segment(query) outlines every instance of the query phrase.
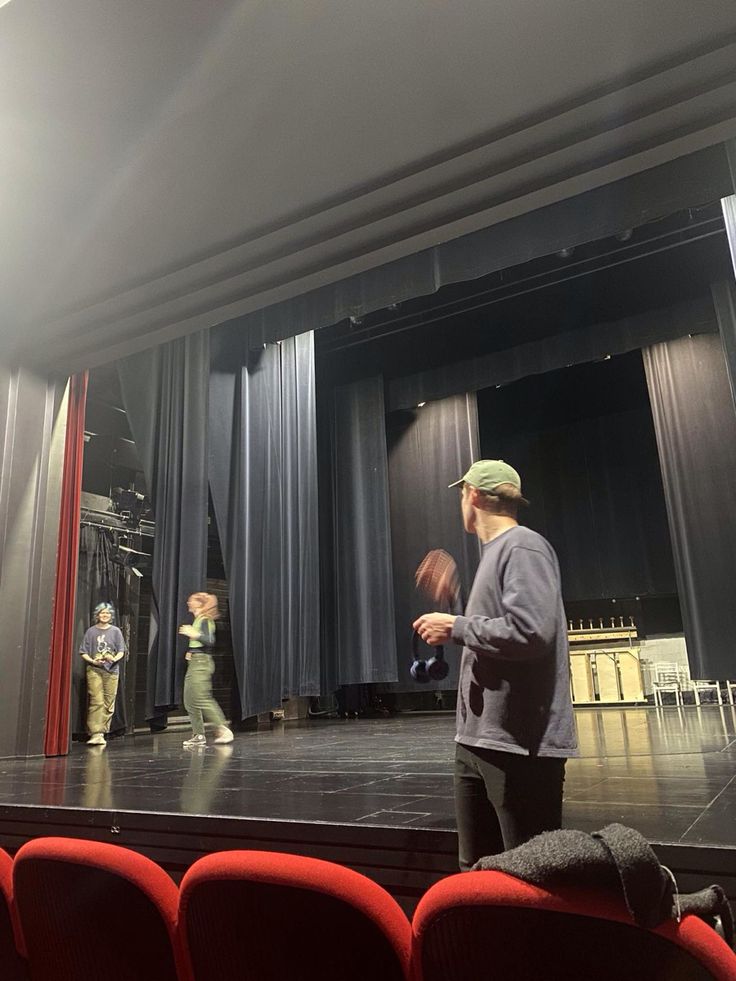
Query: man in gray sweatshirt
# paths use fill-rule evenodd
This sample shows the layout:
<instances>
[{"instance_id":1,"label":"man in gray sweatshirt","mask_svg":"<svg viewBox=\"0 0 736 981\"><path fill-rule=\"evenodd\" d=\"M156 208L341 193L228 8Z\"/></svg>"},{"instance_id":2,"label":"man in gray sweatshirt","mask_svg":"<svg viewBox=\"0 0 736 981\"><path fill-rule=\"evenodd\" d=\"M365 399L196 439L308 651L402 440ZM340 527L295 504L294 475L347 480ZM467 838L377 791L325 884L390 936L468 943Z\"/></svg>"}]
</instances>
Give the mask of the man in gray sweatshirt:
<instances>
[{"instance_id":1,"label":"man in gray sweatshirt","mask_svg":"<svg viewBox=\"0 0 736 981\"><path fill-rule=\"evenodd\" d=\"M432 646L453 642L463 647L458 683L455 786L460 868L467 871L482 856L515 847L539 833L561 827L562 798L566 758L577 755L576 735L570 694L567 623L562 600L558 560L550 544L539 534L518 524L517 511L523 500L519 474L502 460L481 460L451 487L461 486L461 508L465 530L479 536L482 556L463 616L430 612L415 620L414 629ZM453 564L438 579L431 562L417 571L417 582L438 602L452 603L453 585L459 580Z\"/></svg>"}]
</instances>

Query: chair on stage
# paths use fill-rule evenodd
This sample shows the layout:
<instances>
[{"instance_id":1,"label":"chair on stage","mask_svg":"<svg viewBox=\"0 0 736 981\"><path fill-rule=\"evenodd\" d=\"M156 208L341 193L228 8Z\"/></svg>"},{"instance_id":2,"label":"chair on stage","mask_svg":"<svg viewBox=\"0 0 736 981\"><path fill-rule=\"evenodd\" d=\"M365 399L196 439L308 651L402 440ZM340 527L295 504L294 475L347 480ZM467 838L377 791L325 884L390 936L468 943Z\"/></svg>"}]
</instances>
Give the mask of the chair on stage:
<instances>
[{"instance_id":1,"label":"chair on stage","mask_svg":"<svg viewBox=\"0 0 736 981\"><path fill-rule=\"evenodd\" d=\"M671 662L657 662L652 665L652 687L655 706L663 707L662 695L666 693L673 694L676 706L684 706L683 690L690 690L690 680L688 671L679 664Z\"/></svg>"},{"instance_id":2,"label":"chair on stage","mask_svg":"<svg viewBox=\"0 0 736 981\"><path fill-rule=\"evenodd\" d=\"M184 956L196 981L256 981L279 978L315 981L327 978L355 981L403 981L408 978L412 927L398 904L382 887L357 872L326 861L294 855L254 851L235 851L212 854L197 861L186 873L180 887L179 930Z\"/></svg>"},{"instance_id":3,"label":"chair on stage","mask_svg":"<svg viewBox=\"0 0 736 981\"><path fill-rule=\"evenodd\" d=\"M164 981L178 981L174 950L178 889L166 873L150 859L128 849L100 842L60 838L38 838L23 845L15 857L13 872L14 894L33 981L81 981L85 979L105 981L139 981L143 977Z\"/></svg>"},{"instance_id":4,"label":"chair on stage","mask_svg":"<svg viewBox=\"0 0 736 981\"><path fill-rule=\"evenodd\" d=\"M715 680L695 679L690 679L688 689L693 692L695 706L700 706L704 704L713 704L722 705L723 701L721 689L719 681ZM702 695L708 696L710 692L714 697L712 698L706 697L706 701L703 701Z\"/></svg>"},{"instance_id":5,"label":"chair on stage","mask_svg":"<svg viewBox=\"0 0 736 981\"><path fill-rule=\"evenodd\" d=\"M522 978L526 981L622 981L633 978L679 981L734 981L736 977L736 955L716 932L696 916L686 915L679 924L673 919L649 931L636 925L621 900L605 892L568 887L548 891L497 871L476 871L448 877L430 888L418 905L413 920L413 962L416 981L475 981L479 978L498 979Z\"/></svg>"},{"instance_id":6,"label":"chair on stage","mask_svg":"<svg viewBox=\"0 0 736 981\"><path fill-rule=\"evenodd\" d=\"M23 955L23 941L14 901L12 884L13 864L12 858L0 848L0 977L5 981L25 981L29 978L27 963Z\"/></svg>"}]
</instances>

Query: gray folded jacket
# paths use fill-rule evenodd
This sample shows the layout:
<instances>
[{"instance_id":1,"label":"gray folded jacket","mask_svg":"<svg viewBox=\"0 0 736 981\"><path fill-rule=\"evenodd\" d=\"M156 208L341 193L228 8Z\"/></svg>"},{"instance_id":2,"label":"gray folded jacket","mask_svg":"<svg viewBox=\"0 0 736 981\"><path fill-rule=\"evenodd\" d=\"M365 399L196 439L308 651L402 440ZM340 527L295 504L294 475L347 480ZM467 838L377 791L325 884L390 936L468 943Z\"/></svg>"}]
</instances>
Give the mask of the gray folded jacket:
<instances>
[{"instance_id":1,"label":"gray folded jacket","mask_svg":"<svg viewBox=\"0 0 736 981\"><path fill-rule=\"evenodd\" d=\"M480 859L473 867L474 871L491 870L505 872L528 883L543 887L567 885L611 890L623 899L632 918L639 926L651 928L668 919L677 919L686 914L697 914L716 930L733 949L734 943L734 926L733 915L722 886L713 885L691 894L679 894L674 874L661 863L645 838L635 830L620 824L612 824L593 834L575 830L548 831L512 850Z\"/></svg>"}]
</instances>

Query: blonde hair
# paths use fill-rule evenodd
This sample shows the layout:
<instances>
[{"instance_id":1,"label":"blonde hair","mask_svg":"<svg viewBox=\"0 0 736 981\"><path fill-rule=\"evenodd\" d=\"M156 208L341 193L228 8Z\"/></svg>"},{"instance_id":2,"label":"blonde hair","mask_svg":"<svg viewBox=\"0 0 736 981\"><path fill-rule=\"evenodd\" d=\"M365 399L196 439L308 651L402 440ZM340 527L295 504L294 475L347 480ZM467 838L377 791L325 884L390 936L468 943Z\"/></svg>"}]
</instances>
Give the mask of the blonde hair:
<instances>
[{"instance_id":1,"label":"blonde hair","mask_svg":"<svg viewBox=\"0 0 736 981\"><path fill-rule=\"evenodd\" d=\"M190 595L188 599L197 603L200 608L196 615L197 616L213 620L217 620L220 616L217 597L215 595L204 592L197 592Z\"/></svg>"}]
</instances>

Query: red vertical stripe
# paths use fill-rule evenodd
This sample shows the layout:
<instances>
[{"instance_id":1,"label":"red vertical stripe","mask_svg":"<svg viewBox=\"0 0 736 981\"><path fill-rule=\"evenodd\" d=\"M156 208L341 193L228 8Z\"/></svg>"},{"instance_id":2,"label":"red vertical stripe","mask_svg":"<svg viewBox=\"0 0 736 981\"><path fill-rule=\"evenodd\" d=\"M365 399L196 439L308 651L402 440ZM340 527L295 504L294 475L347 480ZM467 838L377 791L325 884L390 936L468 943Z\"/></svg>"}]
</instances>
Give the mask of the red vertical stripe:
<instances>
[{"instance_id":1,"label":"red vertical stripe","mask_svg":"<svg viewBox=\"0 0 736 981\"><path fill-rule=\"evenodd\" d=\"M64 457L55 591L53 609L44 752L46 756L57 756L68 753L70 716L71 671L72 667L79 539L79 524L84 438L84 427L88 372L72 376L70 383Z\"/></svg>"}]
</instances>

